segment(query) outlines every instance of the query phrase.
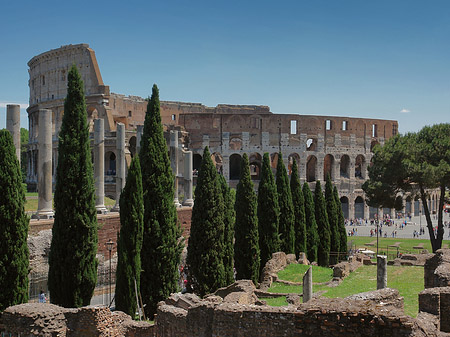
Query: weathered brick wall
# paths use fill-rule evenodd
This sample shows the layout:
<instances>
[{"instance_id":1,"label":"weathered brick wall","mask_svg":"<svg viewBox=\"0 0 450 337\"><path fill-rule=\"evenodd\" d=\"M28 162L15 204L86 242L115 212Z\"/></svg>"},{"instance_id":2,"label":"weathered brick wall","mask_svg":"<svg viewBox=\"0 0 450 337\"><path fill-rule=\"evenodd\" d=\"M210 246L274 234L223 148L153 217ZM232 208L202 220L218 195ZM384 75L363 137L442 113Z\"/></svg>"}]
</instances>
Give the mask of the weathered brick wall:
<instances>
[{"instance_id":1,"label":"weathered brick wall","mask_svg":"<svg viewBox=\"0 0 450 337\"><path fill-rule=\"evenodd\" d=\"M436 253L425 262L424 269L424 276L425 288L439 287L443 287L450 286L450 249L438 249Z\"/></svg>"}]
</instances>

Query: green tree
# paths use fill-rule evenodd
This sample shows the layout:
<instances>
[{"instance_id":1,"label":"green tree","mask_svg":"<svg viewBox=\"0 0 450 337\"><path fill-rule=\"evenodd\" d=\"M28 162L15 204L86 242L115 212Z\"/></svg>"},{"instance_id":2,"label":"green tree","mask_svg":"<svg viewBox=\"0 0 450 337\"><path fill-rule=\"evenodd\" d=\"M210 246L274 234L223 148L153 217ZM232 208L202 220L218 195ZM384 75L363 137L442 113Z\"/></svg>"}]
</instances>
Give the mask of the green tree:
<instances>
[{"instance_id":1,"label":"green tree","mask_svg":"<svg viewBox=\"0 0 450 337\"><path fill-rule=\"evenodd\" d=\"M345 226L345 220L340 200L337 188L338 187L334 186L334 195L337 213L336 212L337 218L338 230L340 243L339 244L339 252L344 254L339 254L340 259L344 259L347 253L347 234Z\"/></svg>"},{"instance_id":2,"label":"green tree","mask_svg":"<svg viewBox=\"0 0 450 337\"><path fill-rule=\"evenodd\" d=\"M12 137L9 131L5 130L0 130L0 234L2 239L0 243L0 312L8 307L14 305L28 302L28 277L29 255L27 240L29 219L25 212L25 193L22 183L22 176L19 163L16 157L16 153Z\"/></svg>"},{"instance_id":3,"label":"green tree","mask_svg":"<svg viewBox=\"0 0 450 337\"><path fill-rule=\"evenodd\" d=\"M153 85L151 98L148 102L141 142L140 156L144 199L144 221L143 244L141 252L141 264L142 268L141 279L141 291L147 316L151 318L156 312L158 302L165 299L172 293L177 291L178 280L179 276L178 269L183 244L180 240L181 230L177 220L177 215L174 203L174 179L169 160L166 141L163 134L160 111L159 91L156 85Z\"/></svg>"},{"instance_id":4,"label":"green tree","mask_svg":"<svg viewBox=\"0 0 450 337\"><path fill-rule=\"evenodd\" d=\"M315 215L315 209L313 197L311 191L307 182L305 182L302 189L305 201L305 214L306 222L307 244L307 257L310 262L317 261L317 252L319 240L318 231Z\"/></svg>"},{"instance_id":5,"label":"green tree","mask_svg":"<svg viewBox=\"0 0 450 337\"><path fill-rule=\"evenodd\" d=\"M319 266L327 267L329 264L330 242L330 228L329 226L325 200L324 196L322 192L320 181L318 180L316 184L314 195L315 214L317 225L319 238L318 253L318 262L317 260Z\"/></svg>"},{"instance_id":6,"label":"green tree","mask_svg":"<svg viewBox=\"0 0 450 337\"><path fill-rule=\"evenodd\" d=\"M258 194L257 198L258 204L257 210L259 231L259 243L261 260L260 265L260 272L271 258L273 253L279 251L280 246L278 230L279 222L279 215L280 211L278 201L278 193L273 174L271 168L269 154L264 152L261 174L261 177L258 189Z\"/></svg>"},{"instance_id":7,"label":"green tree","mask_svg":"<svg viewBox=\"0 0 450 337\"><path fill-rule=\"evenodd\" d=\"M120 220L121 226L117 249L118 259L116 277L115 297L116 309L125 312L134 318L138 304L136 300L136 287L139 292L140 286L141 262L141 253L143 237L143 222L144 208L141 167L140 166L139 157L136 155L132 160L128 173L125 186L121 194L119 203L120 207Z\"/></svg>"},{"instance_id":8,"label":"green tree","mask_svg":"<svg viewBox=\"0 0 450 337\"><path fill-rule=\"evenodd\" d=\"M27 147L29 136L29 132L28 130L24 128L20 128L20 132L21 152L21 168L23 180L22 180L24 184L26 182L27 170L27 162L28 164L27 157Z\"/></svg>"},{"instance_id":9,"label":"green tree","mask_svg":"<svg viewBox=\"0 0 450 337\"><path fill-rule=\"evenodd\" d=\"M330 234L330 242L331 240L330 250L334 253L330 257L330 264L336 264L338 261L338 257L336 253L340 252L340 244L339 221L339 217L337 207L333 190L333 186L329 175L327 175L326 183L325 188L325 194L326 208L328 219Z\"/></svg>"},{"instance_id":10,"label":"green tree","mask_svg":"<svg viewBox=\"0 0 450 337\"><path fill-rule=\"evenodd\" d=\"M294 157L292 167L292 171L290 183L290 188L292 196L292 200L294 212L294 219L295 241L295 253L297 258L299 258L299 253L302 252L306 253L307 249L306 234L305 202L303 194L298 175L298 166Z\"/></svg>"},{"instance_id":11,"label":"green tree","mask_svg":"<svg viewBox=\"0 0 450 337\"><path fill-rule=\"evenodd\" d=\"M250 176L248 155L244 154L241 163L240 180L237 186L235 206L236 215L235 232L235 247L234 245L236 276L237 279L251 279L256 285L259 277L260 257L258 230L257 205L257 200L252 181Z\"/></svg>"},{"instance_id":12,"label":"green tree","mask_svg":"<svg viewBox=\"0 0 450 337\"><path fill-rule=\"evenodd\" d=\"M225 274L226 285L232 284L234 281L234 236L235 214L234 206L235 198L234 194L228 185L223 175L219 175L219 180L222 192L224 204L224 237L223 258L223 262Z\"/></svg>"},{"instance_id":13,"label":"green tree","mask_svg":"<svg viewBox=\"0 0 450 337\"><path fill-rule=\"evenodd\" d=\"M294 253L294 244L295 240L294 227L294 213L292 199L287 172L282 158L282 154L280 151L278 158L276 176L276 181L280 211L279 223L280 245L281 250L287 254Z\"/></svg>"},{"instance_id":14,"label":"green tree","mask_svg":"<svg viewBox=\"0 0 450 337\"><path fill-rule=\"evenodd\" d=\"M187 256L188 273L189 282L195 292L201 296L213 292L219 288L226 285L226 281L225 270L223 262L224 256L224 207L222 190L215 166L212 161L208 146L204 151L201 166L199 171L195 193L195 200L192 212L191 228L189 240Z\"/></svg>"},{"instance_id":15,"label":"green tree","mask_svg":"<svg viewBox=\"0 0 450 337\"><path fill-rule=\"evenodd\" d=\"M95 204L93 168L91 157L89 134L83 82L76 66L73 65L68 74L68 91L64 106L64 114L59 135L58 154L58 163L56 173L56 184L54 198L55 217L52 232L52 238L49 259L49 275L48 284L52 303L65 307L79 307L89 305L94 291L97 279L97 268L98 262L96 258L98 241L97 230L97 217Z\"/></svg>"}]
</instances>

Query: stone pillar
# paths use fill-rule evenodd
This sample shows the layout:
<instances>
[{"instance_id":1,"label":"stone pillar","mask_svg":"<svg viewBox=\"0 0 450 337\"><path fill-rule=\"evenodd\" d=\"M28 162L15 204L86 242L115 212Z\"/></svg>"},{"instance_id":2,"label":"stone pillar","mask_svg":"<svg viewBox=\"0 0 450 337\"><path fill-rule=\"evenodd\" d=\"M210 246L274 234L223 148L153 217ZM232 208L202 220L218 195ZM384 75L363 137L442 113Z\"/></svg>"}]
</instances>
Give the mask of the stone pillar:
<instances>
[{"instance_id":1,"label":"stone pillar","mask_svg":"<svg viewBox=\"0 0 450 337\"><path fill-rule=\"evenodd\" d=\"M116 153L117 151L116 158L116 203L111 211L116 212L120 211L119 203L120 197L121 192L125 185L125 125L122 123L117 123L116 132Z\"/></svg>"},{"instance_id":2,"label":"stone pillar","mask_svg":"<svg viewBox=\"0 0 450 337\"><path fill-rule=\"evenodd\" d=\"M16 151L16 155L20 164L21 156L20 131L20 105L7 105L7 117L6 126L7 130L11 133Z\"/></svg>"},{"instance_id":3,"label":"stone pillar","mask_svg":"<svg viewBox=\"0 0 450 337\"><path fill-rule=\"evenodd\" d=\"M34 217L40 219L46 219L53 218L54 213L52 207L52 110L46 109L39 109L39 116L38 153L38 210Z\"/></svg>"},{"instance_id":4,"label":"stone pillar","mask_svg":"<svg viewBox=\"0 0 450 337\"><path fill-rule=\"evenodd\" d=\"M312 267L311 265L305 274L304 273L303 280L303 303L305 303L312 299L313 290L312 271Z\"/></svg>"},{"instance_id":5,"label":"stone pillar","mask_svg":"<svg viewBox=\"0 0 450 337\"><path fill-rule=\"evenodd\" d=\"M143 125L139 125L137 126L136 139L136 152L139 156L140 153L141 143L141 141L143 133L144 126Z\"/></svg>"},{"instance_id":6,"label":"stone pillar","mask_svg":"<svg viewBox=\"0 0 450 337\"><path fill-rule=\"evenodd\" d=\"M387 256L378 255L377 258L377 290L379 289L383 289L387 287Z\"/></svg>"},{"instance_id":7,"label":"stone pillar","mask_svg":"<svg viewBox=\"0 0 450 337\"><path fill-rule=\"evenodd\" d=\"M104 156L105 158L104 149L104 119L95 119L94 122L94 174L95 180L96 202L96 209L98 214L103 214L107 212L107 210L104 204L104 161L105 163Z\"/></svg>"},{"instance_id":8,"label":"stone pillar","mask_svg":"<svg viewBox=\"0 0 450 337\"><path fill-rule=\"evenodd\" d=\"M188 206L192 207L194 203L193 196L193 155L192 151L188 151L184 152L184 175L183 173L184 179L185 199L183 203L184 206Z\"/></svg>"},{"instance_id":9,"label":"stone pillar","mask_svg":"<svg viewBox=\"0 0 450 337\"><path fill-rule=\"evenodd\" d=\"M171 166L174 176L174 203L176 207L180 207L181 205L178 199L178 156L179 152L178 145L178 132L177 130L173 130L171 131L170 132L170 158Z\"/></svg>"}]
</instances>

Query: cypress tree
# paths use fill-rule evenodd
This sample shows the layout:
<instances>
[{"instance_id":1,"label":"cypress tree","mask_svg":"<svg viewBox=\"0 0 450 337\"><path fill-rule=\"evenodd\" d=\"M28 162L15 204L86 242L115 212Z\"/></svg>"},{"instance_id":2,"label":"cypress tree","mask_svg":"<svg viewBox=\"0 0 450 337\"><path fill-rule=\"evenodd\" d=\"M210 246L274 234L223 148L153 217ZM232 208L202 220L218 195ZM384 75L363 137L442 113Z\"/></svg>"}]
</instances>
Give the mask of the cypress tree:
<instances>
[{"instance_id":1,"label":"cypress tree","mask_svg":"<svg viewBox=\"0 0 450 337\"><path fill-rule=\"evenodd\" d=\"M223 258L223 262L225 274L225 285L233 284L234 280L234 227L235 221L234 198L232 194L231 190L226 181L223 175L218 175L223 197L224 209L224 237Z\"/></svg>"},{"instance_id":2,"label":"cypress tree","mask_svg":"<svg viewBox=\"0 0 450 337\"><path fill-rule=\"evenodd\" d=\"M219 288L225 286L225 271L223 262L224 254L224 209L223 196L221 187L216 169L212 161L208 146L204 151L201 166L199 171L195 193L195 200L192 212L191 228L187 254L188 276L190 285L193 287L194 292L201 296L213 292Z\"/></svg>"},{"instance_id":3,"label":"cypress tree","mask_svg":"<svg viewBox=\"0 0 450 337\"><path fill-rule=\"evenodd\" d=\"M290 185L291 190L294 213L294 220L295 242L295 253L297 258L299 258L299 253L302 252L306 253L306 246L307 248L306 239L306 229L305 206L305 202L298 175L298 169L297 164L295 158L294 158L292 166L292 171Z\"/></svg>"},{"instance_id":4,"label":"cypress tree","mask_svg":"<svg viewBox=\"0 0 450 337\"><path fill-rule=\"evenodd\" d=\"M142 267L141 280L141 292L147 316L151 318L156 313L157 303L166 298L172 293L176 292L179 278L178 267L180 260L182 244L179 240L182 232L177 221L177 215L174 203L174 179L169 160L166 141L163 134L160 111L159 91L156 85L153 85L151 98L148 102L141 142L140 156L144 199L144 221L143 244L141 252L141 263Z\"/></svg>"},{"instance_id":5,"label":"cypress tree","mask_svg":"<svg viewBox=\"0 0 450 337\"><path fill-rule=\"evenodd\" d=\"M314 195L315 214L318 230L319 237L318 254L318 262L317 260L319 266L328 267L329 263L330 243L330 226L329 226L325 200L324 196L322 192L320 181L318 180L316 184Z\"/></svg>"},{"instance_id":6,"label":"cypress tree","mask_svg":"<svg viewBox=\"0 0 450 337\"><path fill-rule=\"evenodd\" d=\"M54 197L55 216L52 231L52 238L49 259L49 275L48 284L52 303L65 307L79 307L89 305L94 291L97 279L97 268L98 262L96 258L98 241L97 230L97 217L95 205L93 166L91 159L89 133L83 83L77 68L74 64L68 74L68 91L64 106L64 114L59 135L58 154L58 163L56 173L56 183Z\"/></svg>"},{"instance_id":7,"label":"cypress tree","mask_svg":"<svg viewBox=\"0 0 450 337\"><path fill-rule=\"evenodd\" d=\"M306 232L307 240L307 257L309 261L317 261L317 252L319 240L317 225L315 215L315 210L313 197L311 191L307 182L305 182L302 189L304 197L305 203Z\"/></svg>"},{"instance_id":8,"label":"cypress tree","mask_svg":"<svg viewBox=\"0 0 450 337\"><path fill-rule=\"evenodd\" d=\"M339 252L344 254L339 255L340 259L346 258L345 257L347 253L347 235L345 227L345 220L337 188L338 187L334 186L334 193L336 208L337 212L336 212L338 228L339 238L340 243L339 244Z\"/></svg>"},{"instance_id":9,"label":"cypress tree","mask_svg":"<svg viewBox=\"0 0 450 337\"><path fill-rule=\"evenodd\" d=\"M291 193L289 185L289 180L285 166L282 159L282 153L280 152L278 157L276 177L276 182L280 209L279 228L280 237L281 241L280 246L281 250L287 254L294 253L294 244L295 240L294 227L294 213Z\"/></svg>"},{"instance_id":10,"label":"cypress tree","mask_svg":"<svg viewBox=\"0 0 450 337\"><path fill-rule=\"evenodd\" d=\"M261 255L260 272L271 258L273 253L279 251L280 245L278 232L279 220L279 215L280 211L278 201L278 195L274 177L270 165L269 153L264 153L261 177L258 189L258 206L257 210L258 214L259 237L260 257Z\"/></svg>"},{"instance_id":11,"label":"cypress tree","mask_svg":"<svg viewBox=\"0 0 450 337\"><path fill-rule=\"evenodd\" d=\"M0 312L8 307L14 305L28 302L28 276L29 254L27 242L29 219L25 212L25 192L22 183L22 177L20 165L17 159L12 137L9 131L0 129L0 233L2 240L0 240Z\"/></svg>"},{"instance_id":12,"label":"cypress tree","mask_svg":"<svg viewBox=\"0 0 450 337\"><path fill-rule=\"evenodd\" d=\"M138 292L140 287L141 260L140 256L143 238L143 224L144 206L142 184L142 177L139 157L136 155L133 159L129 168L125 186L121 194L119 203L120 207L120 218L121 226L117 249L118 253L118 259L116 275L115 300L116 309L124 312L134 317L137 307L135 287L135 280Z\"/></svg>"},{"instance_id":13,"label":"cypress tree","mask_svg":"<svg viewBox=\"0 0 450 337\"><path fill-rule=\"evenodd\" d=\"M330 243L331 241L330 249L334 254L330 258L330 264L335 264L338 262L337 255L334 255L339 252L340 244L340 238L338 222L338 218L337 209L334 196L333 187L330 176L328 174L327 176L325 188L325 195L326 207L329 225L330 231Z\"/></svg>"},{"instance_id":14,"label":"cypress tree","mask_svg":"<svg viewBox=\"0 0 450 337\"><path fill-rule=\"evenodd\" d=\"M257 205L256 195L254 191L254 186L251 180L249 166L248 154L244 154L241 163L241 167L240 180L237 186L235 206L236 215L235 232L235 244L234 248L235 254L235 266L237 274L236 279L251 279L256 286L259 276L260 256L258 230Z\"/></svg>"}]
</instances>

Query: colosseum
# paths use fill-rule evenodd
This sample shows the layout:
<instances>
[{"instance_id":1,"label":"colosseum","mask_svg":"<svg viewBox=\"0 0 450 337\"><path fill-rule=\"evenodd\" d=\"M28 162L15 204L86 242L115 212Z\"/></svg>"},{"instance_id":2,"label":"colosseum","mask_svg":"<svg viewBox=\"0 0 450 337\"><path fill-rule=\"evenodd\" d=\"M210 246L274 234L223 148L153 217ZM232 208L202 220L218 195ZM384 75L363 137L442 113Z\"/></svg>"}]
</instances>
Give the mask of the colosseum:
<instances>
[{"instance_id":1,"label":"colosseum","mask_svg":"<svg viewBox=\"0 0 450 337\"><path fill-rule=\"evenodd\" d=\"M323 180L328 173L339 191L345 218L371 218L385 214L395 215L392 209L377 210L366 205L362 184L367 176L367 167L371 160L374 145L381 144L398 133L398 121L392 120L271 113L269 106L245 105L220 105L209 107L199 103L161 101L161 115L168 143L171 134L179 135L173 144L181 151L190 150L194 155L189 157L182 156L170 157L176 162L173 166L177 179L176 186L182 186L184 181L180 167L185 167L184 157L192 161L187 167L192 167L195 185L195 175L200 165L204 146L209 147L218 171L222 173L231 186L235 186L239 178L241 157L245 152L249 156L252 176L257 187L263 154L270 153L272 168L276 168L279 153L281 153L290 174L293 157L299 164L299 174L301 181L313 184L317 180ZM94 50L85 44L63 46L35 56L28 62L30 95L28 112L30 137L29 141L27 182L29 189L37 189L38 120L40 109L52 109L53 157L53 174L58 160L57 141L64 111L64 100L67 90L67 73L72 63L78 67L84 81L89 125L93 132L94 119L103 119L105 132L104 178L106 195L115 198L116 150L116 125L121 122L125 125L126 141L125 158L128 163L139 148L137 132L143 125L147 102L144 98L111 93L108 85L104 85ZM405 212L418 215L419 201L404 198ZM177 188L177 197L181 200L185 199L183 188ZM437 203L434 195L430 201L431 210L435 210Z\"/></svg>"}]
</instances>

